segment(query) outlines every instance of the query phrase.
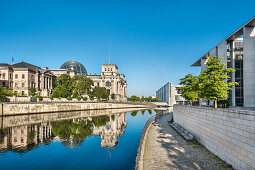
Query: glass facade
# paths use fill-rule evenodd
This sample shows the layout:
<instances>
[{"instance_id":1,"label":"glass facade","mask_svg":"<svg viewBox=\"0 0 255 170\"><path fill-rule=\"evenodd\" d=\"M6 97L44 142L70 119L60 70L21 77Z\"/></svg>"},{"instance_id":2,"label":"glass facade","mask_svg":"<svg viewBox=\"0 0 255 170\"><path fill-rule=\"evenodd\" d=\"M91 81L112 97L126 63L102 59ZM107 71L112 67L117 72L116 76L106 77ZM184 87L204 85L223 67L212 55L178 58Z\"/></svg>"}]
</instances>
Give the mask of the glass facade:
<instances>
[{"instance_id":1,"label":"glass facade","mask_svg":"<svg viewBox=\"0 0 255 170\"><path fill-rule=\"evenodd\" d=\"M72 68L74 68L77 73L77 75L87 75L87 71L85 67L80 63L76 61L69 61L65 63L59 68L61 69L65 69L69 71L71 71Z\"/></svg>"},{"instance_id":2,"label":"glass facade","mask_svg":"<svg viewBox=\"0 0 255 170\"><path fill-rule=\"evenodd\" d=\"M227 46L227 66L228 68L232 68L236 70L233 74L231 73L228 75L231 77L230 80L238 83L239 84L235 86L235 90L234 95L231 91L229 94L229 100L231 101L233 98L234 96L235 100L235 106L243 106L244 104L243 82L243 40L240 39L233 42L233 43L230 41Z\"/></svg>"}]
</instances>

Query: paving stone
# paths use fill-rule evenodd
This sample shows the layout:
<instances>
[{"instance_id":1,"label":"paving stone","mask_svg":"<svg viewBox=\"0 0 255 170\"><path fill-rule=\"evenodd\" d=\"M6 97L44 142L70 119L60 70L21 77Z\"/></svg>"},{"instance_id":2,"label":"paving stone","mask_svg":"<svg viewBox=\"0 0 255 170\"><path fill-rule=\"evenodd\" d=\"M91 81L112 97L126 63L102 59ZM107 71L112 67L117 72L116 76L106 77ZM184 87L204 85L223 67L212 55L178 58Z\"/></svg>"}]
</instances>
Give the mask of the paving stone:
<instances>
[{"instance_id":1,"label":"paving stone","mask_svg":"<svg viewBox=\"0 0 255 170\"><path fill-rule=\"evenodd\" d=\"M192 142L188 142L170 126L168 122L170 114L161 115L157 118L155 123L149 130L148 136L146 140L145 150L144 157L144 170L178 169L221 169L227 167L227 164L215 156L205 148L201 145Z\"/></svg>"}]
</instances>

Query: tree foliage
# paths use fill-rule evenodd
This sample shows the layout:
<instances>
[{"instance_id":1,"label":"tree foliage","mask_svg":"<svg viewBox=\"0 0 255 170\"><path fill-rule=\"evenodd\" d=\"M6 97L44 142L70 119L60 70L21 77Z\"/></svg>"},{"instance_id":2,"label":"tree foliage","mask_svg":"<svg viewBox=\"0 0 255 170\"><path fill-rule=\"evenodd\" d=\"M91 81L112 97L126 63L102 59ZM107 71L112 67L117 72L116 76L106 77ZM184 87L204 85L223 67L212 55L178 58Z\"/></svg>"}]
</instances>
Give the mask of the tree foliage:
<instances>
[{"instance_id":1,"label":"tree foliage","mask_svg":"<svg viewBox=\"0 0 255 170\"><path fill-rule=\"evenodd\" d=\"M199 78L196 76L191 75L193 74L189 74L184 77L185 78L180 79L180 85L182 85L182 87L178 87L177 89L181 91L181 95L187 100L192 101L196 101L199 97L199 91L200 93L199 84Z\"/></svg>"},{"instance_id":2,"label":"tree foliage","mask_svg":"<svg viewBox=\"0 0 255 170\"><path fill-rule=\"evenodd\" d=\"M12 91L9 91L1 85L0 86L0 102L5 102L6 98L6 96L14 96L15 95L16 96L18 94Z\"/></svg>"},{"instance_id":3,"label":"tree foliage","mask_svg":"<svg viewBox=\"0 0 255 170\"><path fill-rule=\"evenodd\" d=\"M229 82L227 81L231 78L228 74L235 71L234 69L230 68L224 68L225 64L221 62L223 58L217 59L215 55L215 57L210 57L206 64L207 65L207 69L203 72L201 72L200 77L200 79L202 82L200 89L201 89L201 94L203 94L203 97L209 100L215 100L215 107L217 107L217 100L227 98L229 94L229 90L231 90L231 86L234 86L239 83L233 82Z\"/></svg>"},{"instance_id":4,"label":"tree foliage","mask_svg":"<svg viewBox=\"0 0 255 170\"><path fill-rule=\"evenodd\" d=\"M113 92L111 95L111 99L115 100L116 98L116 96Z\"/></svg>"},{"instance_id":5,"label":"tree foliage","mask_svg":"<svg viewBox=\"0 0 255 170\"><path fill-rule=\"evenodd\" d=\"M93 85L93 81L89 78L83 75L77 75L72 78L72 84L73 92L72 90L73 96L74 97L79 97L84 94L88 94L91 90L91 86Z\"/></svg>"},{"instance_id":6,"label":"tree foliage","mask_svg":"<svg viewBox=\"0 0 255 170\"><path fill-rule=\"evenodd\" d=\"M177 89L181 90L181 94L185 99L193 101L197 100L199 98L204 98L208 100L214 100L215 102L215 107L217 107L217 100L220 99L228 98L229 92L230 89L231 91L231 87L239 83L233 82L229 82L230 77L229 73L236 71L235 70L231 68L224 68L225 64L221 62L223 58L219 58L218 60L216 56L214 57L209 57L208 61L206 63L207 67L206 70L201 72L199 76L194 76L190 74L186 75L183 79L180 79L180 84L184 86Z\"/></svg>"},{"instance_id":7,"label":"tree foliage","mask_svg":"<svg viewBox=\"0 0 255 170\"><path fill-rule=\"evenodd\" d=\"M28 90L29 97L30 96L35 97L37 95L36 90L36 88L32 87L31 86Z\"/></svg>"},{"instance_id":8,"label":"tree foliage","mask_svg":"<svg viewBox=\"0 0 255 170\"><path fill-rule=\"evenodd\" d=\"M56 98L60 97L65 98L70 97L72 96L73 86L73 81L71 77L69 76L71 75L64 74L60 76L56 79L55 83L55 87L56 86L53 91L53 95L52 96Z\"/></svg>"},{"instance_id":9,"label":"tree foliage","mask_svg":"<svg viewBox=\"0 0 255 170\"><path fill-rule=\"evenodd\" d=\"M95 87L94 91L93 92L93 96L94 96L99 100L104 99L108 99L110 94L110 91L108 90L104 87Z\"/></svg>"},{"instance_id":10,"label":"tree foliage","mask_svg":"<svg viewBox=\"0 0 255 170\"><path fill-rule=\"evenodd\" d=\"M84 75L77 75L71 78L69 75L65 74L58 77L55 83L55 87L56 86L53 91L53 97L56 98L63 97L61 98L74 97L72 98L82 97L82 95L89 95L91 92L91 88L93 84L93 81L89 78Z\"/></svg>"},{"instance_id":11,"label":"tree foliage","mask_svg":"<svg viewBox=\"0 0 255 170\"><path fill-rule=\"evenodd\" d=\"M0 85L0 101L3 102L5 101L7 94L7 90L3 87Z\"/></svg>"}]
</instances>

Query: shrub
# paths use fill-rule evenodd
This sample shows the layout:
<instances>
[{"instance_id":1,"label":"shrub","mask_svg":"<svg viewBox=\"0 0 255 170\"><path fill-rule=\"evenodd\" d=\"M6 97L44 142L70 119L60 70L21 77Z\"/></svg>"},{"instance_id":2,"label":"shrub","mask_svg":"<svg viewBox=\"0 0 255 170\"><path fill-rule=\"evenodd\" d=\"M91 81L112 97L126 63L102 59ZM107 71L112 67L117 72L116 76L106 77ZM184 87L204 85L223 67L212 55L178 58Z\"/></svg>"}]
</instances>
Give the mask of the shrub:
<instances>
[{"instance_id":1,"label":"shrub","mask_svg":"<svg viewBox=\"0 0 255 170\"><path fill-rule=\"evenodd\" d=\"M77 100L80 101L81 99L81 97L77 97Z\"/></svg>"},{"instance_id":2,"label":"shrub","mask_svg":"<svg viewBox=\"0 0 255 170\"><path fill-rule=\"evenodd\" d=\"M218 100L218 103L220 107L225 108L229 108L230 104L229 100Z\"/></svg>"},{"instance_id":3,"label":"shrub","mask_svg":"<svg viewBox=\"0 0 255 170\"><path fill-rule=\"evenodd\" d=\"M43 97L39 95L35 96L40 100L38 101L42 101L43 99Z\"/></svg>"},{"instance_id":4,"label":"shrub","mask_svg":"<svg viewBox=\"0 0 255 170\"><path fill-rule=\"evenodd\" d=\"M52 96L49 98L52 100L55 98Z\"/></svg>"},{"instance_id":5,"label":"shrub","mask_svg":"<svg viewBox=\"0 0 255 170\"><path fill-rule=\"evenodd\" d=\"M68 97L65 99L69 100L72 100L72 97Z\"/></svg>"},{"instance_id":6,"label":"shrub","mask_svg":"<svg viewBox=\"0 0 255 170\"><path fill-rule=\"evenodd\" d=\"M87 97L83 97L83 101L87 101L88 98Z\"/></svg>"}]
</instances>

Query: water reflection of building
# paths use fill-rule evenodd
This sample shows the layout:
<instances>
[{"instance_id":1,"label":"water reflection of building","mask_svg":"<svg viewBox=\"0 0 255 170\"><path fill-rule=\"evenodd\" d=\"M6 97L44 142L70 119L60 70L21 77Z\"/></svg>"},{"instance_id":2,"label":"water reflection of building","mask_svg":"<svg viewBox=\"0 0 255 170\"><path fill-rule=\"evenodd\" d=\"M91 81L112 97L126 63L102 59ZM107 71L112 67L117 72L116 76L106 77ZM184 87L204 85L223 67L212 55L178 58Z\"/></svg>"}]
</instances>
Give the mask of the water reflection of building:
<instances>
[{"instance_id":1,"label":"water reflection of building","mask_svg":"<svg viewBox=\"0 0 255 170\"><path fill-rule=\"evenodd\" d=\"M72 148L79 146L86 140L86 137L82 138L75 138L72 136L70 136L66 139L62 139L58 136L54 136L52 131L55 122L50 122L46 123L34 124L20 126L12 127L1 129L0 134L0 152L12 151L21 153L32 150L32 149L37 147L40 144L48 144L54 139L60 141L63 145L67 147ZM91 134L90 132L89 136L97 136L97 135L101 137L101 147L113 147L117 145L120 135L123 135L127 124L127 113L118 113L112 115L106 116L105 114L104 118L107 117L104 125L97 126L96 124L91 124L93 119L99 117L87 117L68 120L71 122L79 123L85 120L90 122Z\"/></svg>"},{"instance_id":2,"label":"water reflection of building","mask_svg":"<svg viewBox=\"0 0 255 170\"><path fill-rule=\"evenodd\" d=\"M110 116L110 121L104 126L98 128L94 128L93 130L93 134L96 135L100 135L101 139L101 146L104 147L113 147L117 145L118 144L118 140L121 134L122 136L123 134L127 124L127 113L120 113Z\"/></svg>"},{"instance_id":3,"label":"water reflection of building","mask_svg":"<svg viewBox=\"0 0 255 170\"><path fill-rule=\"evenodd\" d=\"M50 142L53 138L53 136L51 132L51 124L49 123L42 123L44 124L40 124L30 125L20 126L3 129L1 131L1 135L0 152L6 151L23 152L31 150L39 144L42 143L46 144Z\"/></svg>"}]
</instances>

